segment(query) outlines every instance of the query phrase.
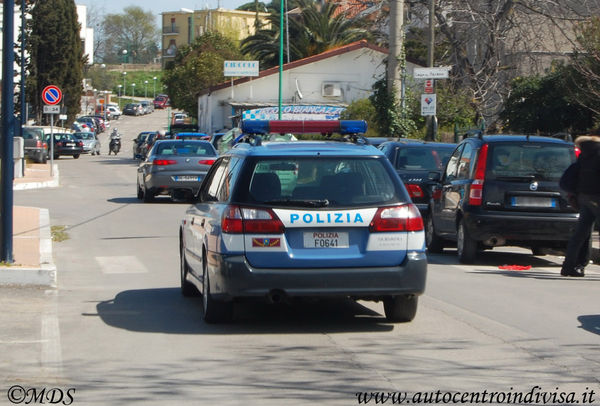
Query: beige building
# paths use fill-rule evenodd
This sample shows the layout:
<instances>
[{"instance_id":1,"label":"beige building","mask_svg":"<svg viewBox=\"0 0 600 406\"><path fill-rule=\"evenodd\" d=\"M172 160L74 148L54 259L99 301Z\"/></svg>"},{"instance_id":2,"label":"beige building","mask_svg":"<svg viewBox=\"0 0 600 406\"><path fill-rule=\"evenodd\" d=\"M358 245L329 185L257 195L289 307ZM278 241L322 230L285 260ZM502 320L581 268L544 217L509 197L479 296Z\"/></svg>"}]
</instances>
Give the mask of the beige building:
<instances>
[{"instance_id":1,"label":"beige building","mask_svg":"<svg viewBox=\"0 0 600 406\"><path fill-rule=\"evenodd\" d=\"M194 39L208 31L216 31L234 40L241 40L255 33L255 26L256 12L229 10L218 8L211 10L206 9L198 10L182 9L178 11L166 12L161 13L162 17L162 56L163 66L175 57L178 47L192 43ZM268 24L268 13L261 12L257 15L262 24Z\"/></svg>"}]
</instances>

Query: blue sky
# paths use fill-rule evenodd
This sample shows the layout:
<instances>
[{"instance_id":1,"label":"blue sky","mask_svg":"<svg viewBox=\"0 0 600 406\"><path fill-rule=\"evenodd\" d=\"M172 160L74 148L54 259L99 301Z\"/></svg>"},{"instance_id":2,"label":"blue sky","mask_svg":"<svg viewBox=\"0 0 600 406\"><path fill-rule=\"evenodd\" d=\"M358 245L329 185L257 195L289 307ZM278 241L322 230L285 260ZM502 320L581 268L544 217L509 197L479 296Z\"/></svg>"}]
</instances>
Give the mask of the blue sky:
<instances>
[{"instance_id":1,"label":"blue sky","mask_svg":"<svg viewBox=\"0 0 600 406\"><path fill-rule=\"evenodd\" d=\"M250 0L185 0L172 2L163 0L145 0L141 1L119 0L75 0L76 4L86 5L88 8L92 6L103 14L119 14L123 12L123 9L129 6L138 6L147 11L152 11L157 17L157 21L160 21L159 17L160 13L170 11L176 11L181 8L196 9L202 9L207 7L213 9L219 6L226 9L234 9Z\"/></svg>"}]
</instances>

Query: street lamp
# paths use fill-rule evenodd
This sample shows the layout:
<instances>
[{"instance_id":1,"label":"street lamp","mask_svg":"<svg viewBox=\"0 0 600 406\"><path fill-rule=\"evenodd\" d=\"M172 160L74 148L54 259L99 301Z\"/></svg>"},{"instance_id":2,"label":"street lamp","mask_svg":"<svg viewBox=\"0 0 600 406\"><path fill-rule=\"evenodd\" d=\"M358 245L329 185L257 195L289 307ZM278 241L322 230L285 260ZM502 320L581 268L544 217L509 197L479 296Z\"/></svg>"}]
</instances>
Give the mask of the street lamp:
<instances>
[{"instance_id":1,"label":"street lamp","mask_svg":"<svg viewBox=\"0 0 600 406\"><path fill-rule=\"evenodd\" d=\"M136 97L135 96L135 88L136 84L134 83L131 84L132 88L132 98Z\"/></svg>"},{"instance_id":2,"label":"street lamp","mask_svg":"<svg viewBox=\"0 0 600 406\"><path fill-rule=\"evenodd\" d=\"M144 96L146 100L147 98L147 88L148 80L145 80L144 83L145 87L144 85L145 96Z\"/></svg>"},{"instance_id":3,"label":"street lamp","mask_svg":"<svg viewBox=\"0 0 600 406\"><path fill-rule=\"evenodd\" d=\"M123 72L123 96L126 96L126 78L127 72Z\"/></svg>"},{"instance_id":4,"label":"street lamp","mask_svg":"<svg viewBox=\"0 0 600 406\"><path fill-rule=\"evenodd\" d=\"M96 114L97 108L97 89L94 88L93 91L93 97L94 101L93 110L93 114Z\"/></svg>"},{"instance_id":5,"label":"street lamp","mask_svg":"<svg viewBox=\"0 0 600 406\"><path fill-rule=\"evenodd\" d=\"M122 86L120 83L118 86L118 97L119 105L119 109L121 109L121 92Z\"/></svg>"},{"instance_id":6,"label":"street lamp","mask_svg":"<svg viewBox=\"0 0 600 406\"><path fill-rule=\"evenodd\" d=\"M128 52L125 48L122 52L123 56L123 62L124 64L128 63L128 59L127 54Z\"/></svg>"},{"instance_id":7,"label":"street lamp","mask_svg":"<svg viewBox=\"0 0 600 406\"><path fill-rule=\"evenodd\" d=\"M157 77L155 76L153 77L154 83L153 94L153 98L156 98L156 83Z\"/></svg>"}]
</instances>

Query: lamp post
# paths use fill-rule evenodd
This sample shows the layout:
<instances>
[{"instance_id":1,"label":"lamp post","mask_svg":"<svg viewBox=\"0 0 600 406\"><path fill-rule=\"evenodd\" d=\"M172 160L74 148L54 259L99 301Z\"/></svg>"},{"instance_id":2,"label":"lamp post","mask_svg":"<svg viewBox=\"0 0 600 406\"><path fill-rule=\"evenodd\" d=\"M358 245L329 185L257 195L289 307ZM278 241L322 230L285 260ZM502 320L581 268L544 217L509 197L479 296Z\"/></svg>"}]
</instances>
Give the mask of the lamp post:
<instances>
[{"instance_id":1,"label":"lamp post","mask_svg":"<svg viewBox=\"0 0 600 406\"><path fill-rule=\"evenodd\" d=\"M144 83L145 87L144 85L144 98L147 99L147 88L148 80L145 80Z\"/></svg>"},{"instance_id":2,"label":"lamp post","mask_svg":"<svg viewBox=\"0 0 600 406\"><path fill-rule=\"evenodd\" d=\"M128 52L125 48L122 52L123 56L123 64L129 63L128 62L128 55L127 57Z\"/></svg>"},{"instance_id":3,"label":"lamp post","mask_svg":"<svg viewBox=\"0 0 600 406\"><path fill-rule=\"evenodd\" d=\"M95 87L93 90L93 97L94 101L93 108L93 114L96 114L97 108L97 90Z\"/></svg>"},{"instance_id":4,"label":"lamp post","mask_svg":"<svg viewBox=\"0 0 600 406\"><path fill-rule=\"evenodd\" d=\"M135 96L135 88L136 84L134 83L131 84L132 88L132 98L136 97Z\"/></svg>"},{"instance_id":5,"label":"lamp post","mask_svg":"<svg viewBox=\"0 0 600 406\"><path fill-rule=\"evenodd\" d=\"M154 83L153 94L153 98L156 98L156 83L157 77L155 76L153 77Z\"/></svg>"},{"instance_id":6,"label":"lamp post","mask_svg":"<svg viewBox=\"0 0 600 406\"><path fill-rule=\"evenodd\" d=\"M126 78L127 72L123 72L123 96L126 96Z\"/></svg>"},{"instance_id":7,"label":"lamp post","mask_svg":"<svg viewBox=\"0 0 600 406\"><path fill-rule=\"evenodd\" d=\"M109 92L110 91L106 90L104 92L104 105L103 103L104 111L104 120L107 121L107 114L108 100L108 96Z\"/></svg>"},{"instance_id":8,"label":"lamp post","mask_svg":"<svg viewBox=\"0 0 600 406\"><path fill-rule=\"evenodd\" d=\"M120 83L118 86L118 95L119 105L119 109L121 109L121 90L122 86Z\"/></svg>"}]
</instances>

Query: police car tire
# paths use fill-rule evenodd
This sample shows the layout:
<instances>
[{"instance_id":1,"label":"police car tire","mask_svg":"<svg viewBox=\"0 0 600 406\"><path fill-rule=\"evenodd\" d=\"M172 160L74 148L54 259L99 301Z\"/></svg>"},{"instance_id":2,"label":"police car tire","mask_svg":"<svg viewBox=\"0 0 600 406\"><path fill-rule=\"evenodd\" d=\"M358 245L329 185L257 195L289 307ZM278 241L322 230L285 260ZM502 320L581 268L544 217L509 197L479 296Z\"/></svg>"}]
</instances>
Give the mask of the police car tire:
<instances>
[{"instance_id":1,"label":"police car tire","mask_svg":"<svg viewBox=\"0 0 600 406\"><path fill-rule=\"evenodd\" d=\"M461 219L458 226L457 233L457 250L458 258L461 263L468 264L473 263L476 256L477 252L478 245L476 240L472 239L469 235L464 225L464 221Z\"/></svg>"},{"instance_id":2,"label":"police car tire","mask_svg":"<svg viewBox=\"0 0 600 406\"><path fill-rule=\"evenodd\" d=\"M409 322L413 320L416 314L418 303L418 297L410 295L402 295L400 296L396 296L385 298L383 302L384 306L384 310L387 321L396 323L397 322Z\"/></svg>"},{"instance_id":3,"label":"police car tire","mask_svg":"<svg viewBox=\"0 0 600 406\"><path fill-rule=\"evenodd\" d=\"M215 300L210 293L210 282L206 262L206 255L203 255L203 290L202 294L203 298L203 318L206 323L210 324L214 324L231 321L233 314L233 302L227 302Z\"/></svg>"},{"instance_id":4,"label":"police car tire","mask_svg":"<svg viewBox=\"0 0 600 406\"><path fill-rule=\"evenodd\" d=\"M185 247L182 241L181 243L180 256L180 276L181 292L184 297L191 297L198 296L199 293L195 286L186 279L189 269L187 262L185 258Z\"/></svg>"},{"instance_id":5,"label":"police car tire","mask_svg":"<svg viewBox=\"0 0 600 406\"><path fill-rule=\"evenodd\" d=\"M435 234L432 217L431 213L426 220L426 228L425 232L427 249L430 253L442 253L444 248L444 240Z\"/></svg>"}]
</instances>

